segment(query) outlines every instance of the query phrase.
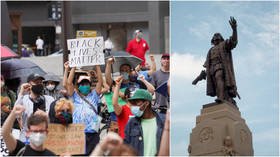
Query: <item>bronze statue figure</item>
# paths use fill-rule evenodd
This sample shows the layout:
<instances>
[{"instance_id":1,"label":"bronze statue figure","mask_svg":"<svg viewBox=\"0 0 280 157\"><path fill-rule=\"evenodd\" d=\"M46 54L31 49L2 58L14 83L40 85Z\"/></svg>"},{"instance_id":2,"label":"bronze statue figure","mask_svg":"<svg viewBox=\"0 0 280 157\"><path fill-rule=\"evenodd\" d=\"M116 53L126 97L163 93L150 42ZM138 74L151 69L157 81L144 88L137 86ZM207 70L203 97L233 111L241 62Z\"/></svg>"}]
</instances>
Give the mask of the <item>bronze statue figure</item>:
<instances>
[{"instance_id":1,"label":"bronze statue figure","mask_svg":"<svg viewBox=\"0 0 280 157\"><path fill-rule=\"evenodd\" d=\"M206 95L214 97L217 96L216 102L228 101L236 106L236 103L234 99L236 96L240 97L237 91L233 65L232 59L232 55L231 50L235 48L238 42L237 39L237 25L236 21L234 17L230 17L229 23L230 23L232 30L232 36L228 39L224 40L220 33L215 33L212 38L211 43L213 45L208 52L206 60L203 66L206 68L206 71L203 70L200 75L191 83L195 85L199 80L206 79L207 83Z\"/></svg>"}]
</instances>

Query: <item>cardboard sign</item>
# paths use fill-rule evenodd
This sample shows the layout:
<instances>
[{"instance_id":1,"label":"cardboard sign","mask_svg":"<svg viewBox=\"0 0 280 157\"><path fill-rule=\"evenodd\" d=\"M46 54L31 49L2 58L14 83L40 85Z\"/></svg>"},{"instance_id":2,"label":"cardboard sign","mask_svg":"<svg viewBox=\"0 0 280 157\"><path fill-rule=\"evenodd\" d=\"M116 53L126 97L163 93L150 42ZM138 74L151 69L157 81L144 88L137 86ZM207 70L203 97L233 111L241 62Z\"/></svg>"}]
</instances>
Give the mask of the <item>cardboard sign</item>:
<instances>
[{"instance_id":1,"label":"cardboard sign","mask_svg":"<svg viewBox=\"0 0 280 157\"><path fill-rule=\"evenodd\" d=\"M103 37L98 37L94 38L85 38L71 39L67 40L68 51L69 50L70 50L69 59L69 66L72 67L92 66L93 65L101 65L105 64L104 55L103 51L104 43Z\"/></svg>"},{"instance_id":2,"label":"cardboard sign","mask_svg":"<svg viewBox=\"0 0 280 157\"><path fill-rule=\"evenodd\" d=\"M67 127L63 125L59 124L49 124L48 131L48 135L47 139L44 144L46 148L52 151L57 155L66 154L72 154L70 155L79 154L84 154L85 152L85 135L84 130L85 126L82 124L71 124Z\"/></svg>"}]
</instances>

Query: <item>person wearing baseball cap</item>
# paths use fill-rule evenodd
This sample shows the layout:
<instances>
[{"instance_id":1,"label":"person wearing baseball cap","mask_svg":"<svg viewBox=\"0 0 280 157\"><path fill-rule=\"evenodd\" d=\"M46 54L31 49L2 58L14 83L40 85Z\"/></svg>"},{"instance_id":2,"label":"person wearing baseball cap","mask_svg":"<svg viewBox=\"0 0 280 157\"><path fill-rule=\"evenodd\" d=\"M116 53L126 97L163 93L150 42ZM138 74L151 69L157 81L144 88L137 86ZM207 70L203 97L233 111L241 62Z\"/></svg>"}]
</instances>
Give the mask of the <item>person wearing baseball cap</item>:
<instances>
[{"instance_id":1,"label":"person wearing baseball cap","mask_svg":"<svg viewBox=\"0 0 280 157\"><path fill-rule=\"evenodd\" d=\"M167 82L169 78L170 72L170 57L169 53L164 53L162 55L160 63L161 63L161 68L152 74L151 84L155 87L155 89L159 87L163 84ZM154 94L156 95L156 99L154 104L153 107L157 112L166 113L166 112L169 107L169 96L165 96L157 92Z\"/></svg>"},{"instance_id":2,"label":"person wearing baseball cap","mask_svg":"<svg viewBox=\"0 0 280 157\"><path fill-rule=\"evenodd\" d=\"M154 156L158 153L165 120L165 115L157 112L153 111L152 106L152 96L147 90L143 89L137 89L135 92L128 100L131 105L131 111L136 117L131 118L126 126L125 131L125 136L124 143L131 145L134 149L138 150L138 155L143 156Z\"/></svg>"},{"instance_id":3,"label":"person wearing baseball cap","mask_svg":"<svg viewBox=\"0 0 280 157\"><path fill-rule=\"evenodd\" d=\"M69 76L67 80L66 87L68 94L72 99L74 104L73 119L74 124L85 124L85 130L84 130L86 138L86 153L82 155L88 156L99 142L100 138L98 133L100 125L100 120L98 115L98 111L100 99L100 95L102 91L102 86L103 82L101 70L99 65L95 65L95 69L97 77L97 82L95 88L92 88L91 83L91 77L86 75L80 75L76 82L77 86L75 87L73 83L76 67L73 67L70 72ZM69 63L65 63L68 68Z\"/></svg>"},{"instance_id":4,"label":"person wearing baseball cap","mask_svg":"<svg viewBox=\"0 0 280 157\"><path fill-rule=\"evenodd\" d=\"M150 50L149 49L149 46L145 40L143 38L143 31L139 29L135 30L134 34L135 38L129 41L126 49L126 52L130 53L130 54L135 56L143 60L141 64L142 65L144 66L145 64L146 58L145 60L145 55L146 51Z\"/></svg>"},{"instance_id":5,"label":"person wearing baseball cap","mask_svg":"<svg viewBox=\"0 0 280 157\"><path fill-rule=\"evenodd\" d=\"M28 130L27 124L27 120L33 113L36 114L41 114L47 116L48 113L50 108L50 104L54 101L54 98L50 96L46 95L43 94L44 86L42 81L46 79L41 75L36 73L31 73L27 78L27 83L24 83L21 85L17 100L16 99L15 106L20 105L24 107L25 109L22 115L22 116L18 118L21 119L21 123L22 127L20 134L20 141L21 141L28 144L29 140L25 135Z\"/></svg>"}]
</instances>

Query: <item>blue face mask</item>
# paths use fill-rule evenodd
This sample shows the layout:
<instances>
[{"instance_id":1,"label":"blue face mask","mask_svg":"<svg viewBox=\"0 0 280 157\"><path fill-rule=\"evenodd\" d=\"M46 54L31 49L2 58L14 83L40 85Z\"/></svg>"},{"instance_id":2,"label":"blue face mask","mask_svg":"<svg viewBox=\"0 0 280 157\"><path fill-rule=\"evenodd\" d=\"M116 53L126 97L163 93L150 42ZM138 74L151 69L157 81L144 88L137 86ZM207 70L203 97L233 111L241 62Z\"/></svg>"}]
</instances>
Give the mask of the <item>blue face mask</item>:
<instances>
[{"instance_id":1,"label":"blue face mask","mask_svg":"<svg viewBox=\"0 0 280 157\"><path fill-rule=\"evenodd\" d=\"M131 111L133 114L134 115L137 117L141 117L143 114L145 112L140 110L140 106L131 106Z\"/></svg>"},{"instance_id":2,"label":"blue face mask","mask_svg":"<svg viewBox=\"0 0 280 157\"><path fill-rule=\"evenodd\" d=\"M121 72L121 76L122 75L124 80L128 80L129 78L129 74L126 72Z\"/></svg>"},{"instance_id":3,"label":"blue face mask","mask_svg":"<svg viewBox=\"0 0 280 157\"><path fill-rule=\"evenodd\" d=\"M82 94L87 95L90 91L90 86L88 85L80 85L79 88L79 90Z\"/></svg>"}]
</instances>

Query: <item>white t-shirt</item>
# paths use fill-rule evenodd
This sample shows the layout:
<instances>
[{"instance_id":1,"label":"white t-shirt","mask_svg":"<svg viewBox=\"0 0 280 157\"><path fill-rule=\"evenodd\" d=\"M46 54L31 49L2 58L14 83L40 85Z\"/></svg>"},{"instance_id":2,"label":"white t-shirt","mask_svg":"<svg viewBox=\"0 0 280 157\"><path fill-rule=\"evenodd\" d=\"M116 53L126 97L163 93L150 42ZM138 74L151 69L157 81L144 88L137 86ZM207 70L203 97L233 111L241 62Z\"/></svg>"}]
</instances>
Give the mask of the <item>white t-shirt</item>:
<instances>
[{"instance_id":1,"label":"white t-shirt","mask_svg":"<svg viewBox=\"0 0 280 157\"><path fill-rule=\"evenodd\" d=\"M41 39L37 39L36 42L37 49L43 49L44 41Z\"/></svg>"}]
</instances>

